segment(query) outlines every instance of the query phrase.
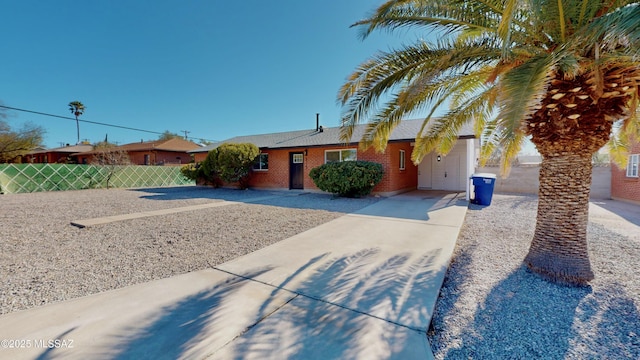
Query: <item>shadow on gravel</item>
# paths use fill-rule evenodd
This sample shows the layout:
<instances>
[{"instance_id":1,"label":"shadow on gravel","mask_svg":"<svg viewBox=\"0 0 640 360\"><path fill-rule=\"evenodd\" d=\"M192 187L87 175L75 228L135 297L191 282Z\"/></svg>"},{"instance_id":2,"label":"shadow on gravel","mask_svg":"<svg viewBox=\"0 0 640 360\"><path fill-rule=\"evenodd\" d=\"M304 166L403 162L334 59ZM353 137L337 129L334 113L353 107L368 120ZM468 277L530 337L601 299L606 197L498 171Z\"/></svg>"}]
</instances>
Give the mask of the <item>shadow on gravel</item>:
<instances>
[{"instance_id":1,"label":"shadow on gravel","mask_svg":"<svg viewBox=\"0 0 640 360\"><path fill-rule=\"evenodd\" d=\"M580 304L574 324L574 332L571 342L571 348L567 357L578 359L640 359L640 313L634 301L621 284L614 283L604 287L595 292Z\"/></svg>"},{"instance_id":2,"label":"shadow on gravel","mask_svg":"<svg viewBox=\"0 0 640 360\"><path fill-rule=\"evenodd\" d=\"M461 288L471 277L469 268L472 262L473 254L478 245L474 245L464 248L456 248L450 262L449 267L445 274L444 280L438 296L437 303L429 328L428 337L434 353L438 350L433 345L438 343L436 338L440 331L444 330L444 325L438 321L450 311L454 311L455 305L463 292ZM451 276L451 274L456 274L456 276Z\"/></svg>"},{"instance_id":3,"label":"shadow on gravel","mask_svg":"<svg viewBox=\"0 0 640 360\"><path fill-rule=\"evenodd\" d=\"M146 199L163 201L176 200L203 199L220 200L300 209L322 210L345 213L354 212L384 199L379 197L370 196L362 198L342 198L330 194L302 192L298 191L256 190L249 189L243 190L197 186L183 186L181 187L170 187L135 189L129 190L148 194L140 197Z\"/></svg>"},{"instance_id":4,"label":"shadow on gravel","mask_svg":"<svg viewBox=\"0 0 640 360\"><path fill-rule=\"evenodd\" d=\"M640 313L633 300L620 285L614 284L594 291L590 288L564 287L547 282L530 273L522 266L492 289L484 302L478 305L473 322L467 326L459 338L459 344L440 355L445 359L640 359ZM438 309L445 313L454 311L458 296L443 301L439 298ZM448 283L445 288L455 289L455 285ZM438 355L438 349L434 347L434 353Z\"/></svg>"},{"instance_id":5,"label":"shadow on gravel","mask_svg":"<svg viewBox=\"0 0 640 360\"><path fill-rule=\"evenodd\" d=\"M516 270L492 289L483 303L478 305L473 323L469 324L460 338L460 345L445 354L444 359L490 359L564 359L571 346L573 334L572 328L579 304L591 293L591 288L567 288L552 284L541 279L530 273L522 266Z\"/></svg>"}]
</instances>

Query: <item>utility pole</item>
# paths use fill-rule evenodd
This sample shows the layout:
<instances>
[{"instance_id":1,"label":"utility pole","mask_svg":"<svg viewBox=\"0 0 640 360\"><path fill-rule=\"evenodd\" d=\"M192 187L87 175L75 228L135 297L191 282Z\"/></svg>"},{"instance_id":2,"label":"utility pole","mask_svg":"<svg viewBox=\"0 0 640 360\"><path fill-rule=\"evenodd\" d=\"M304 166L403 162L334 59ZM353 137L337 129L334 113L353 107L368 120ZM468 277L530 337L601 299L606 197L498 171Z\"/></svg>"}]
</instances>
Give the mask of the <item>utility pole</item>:
<instances>
[{"instance_id":1,"label":"utility pole","mask_svg":"<svg viewBox=\"0 0 640 360\"><path fill-rule=\"evenodd\" d=\"M190 133L190 131L185 130L181 130L181 132L184 132L185 136L184 135L185 140L188 140L188 133Z\"/></svg>"}]
</instances>

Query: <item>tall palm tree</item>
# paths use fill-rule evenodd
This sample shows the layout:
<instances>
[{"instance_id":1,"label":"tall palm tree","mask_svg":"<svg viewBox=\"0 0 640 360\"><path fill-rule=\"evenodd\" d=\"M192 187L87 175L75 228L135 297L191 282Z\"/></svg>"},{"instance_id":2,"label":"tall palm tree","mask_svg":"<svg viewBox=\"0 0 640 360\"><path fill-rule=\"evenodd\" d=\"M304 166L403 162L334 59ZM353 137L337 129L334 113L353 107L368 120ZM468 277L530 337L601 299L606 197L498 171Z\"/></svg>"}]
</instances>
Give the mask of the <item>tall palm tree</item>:
<instances>
[{"instance_id":1,"label":"tall palm tree","mask_svg":"<svg viewBox=\"0 0 640 360\"><path fill-rule=\"evenodd\" d=\"M542 156L536 229L525 263L532 271L547 279L565 284L584 285L594 277L589 260L586 235L593 154L609 141L613 150L621 151L632 138L640 138L638 95L640 80L640 4L627 0L388 0L368 18L354 24L362 29L363 38L378 29L393 30L416 27L441 38L434 44L421 40L393 51L379 53L363 63L353 72L339 91L338 100L344 106L341 137L350 142L355 124L368 120L368 125L361 141L362 148L372 146L379 151L384 149L390 133L403 117L418 110L428 110L411 158L416 163L433 150L446 154L455 144L458 130L466 123L474 122L477 136L482 138L481 159L486 159L497 149L501 149L503 174L526 138L530 138ZM450 106L442 117L432 117L436 109L447 102Z\"/></svg>"},{"instance_id":2,"label":"tall palm tree","mask_svg":"<svg viewBox=\"0 0 640 360\"><path fill-rule=\"evenodd\" d=\"M69 108L72 114L74 114L76 120L77 128L77 142L79 145L80 141L79 122L78 117L84 113L85 109L85 107L82 102L78 101L73 101L69 103Z\"/></svg>"}]
</instances>

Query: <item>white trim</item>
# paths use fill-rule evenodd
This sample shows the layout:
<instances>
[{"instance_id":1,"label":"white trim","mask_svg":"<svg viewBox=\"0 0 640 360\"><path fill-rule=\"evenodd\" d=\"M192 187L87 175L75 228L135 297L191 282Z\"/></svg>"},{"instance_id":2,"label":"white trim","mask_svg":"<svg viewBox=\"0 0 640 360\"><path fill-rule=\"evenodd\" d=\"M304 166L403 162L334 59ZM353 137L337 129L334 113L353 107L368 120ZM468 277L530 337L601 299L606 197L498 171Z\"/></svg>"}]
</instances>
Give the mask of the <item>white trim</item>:
<instances>
[{"instance_id":1,"label":"white trim","mask_svg":"<svg viewBox=\"0 0 640 360\"><path fill-rule=\"evenodd\" d=\"M626 171L626 177L635 177L635 178L639 177L640 158L640 154L632 154L628 156L628 159Z\"/></svg>"},{"instance_id":2,"label":"white trim","mask_svg":"<svg viewBox=\"0 0 640 360\"><path fill-rule=\"evenodd\" d=\"M262 163L259 158L257 162L258 168L254 167L256 165L252 166L252 170L255 171L268 171L268 162L269 154L267 153L261 153L257 156L259 157L263 156L263 155L267 157L267 166L266 168L262 168Z\"/></svg>"},{"instance_id":3,"label":"white trim","mask_svg":"<svg viewBox=\"0 0 640 360\"><path fill-rule=\"evenodd\" d=\"M475 147L476 143L476 139L466 139L466 188L465 186L466 193L465 198L468 202L470 200L471 184L470 178L475 171L476 163L476 152Z\"/></svg>"},{"instance_id":4,"label":"white trim","mask_svg":"<svg viewBox=\"0 0 640 360\"><path fill-rule=\"evenodd\" d=\"M327 161L327 153L330 152L336 152L339 154L339 158L338 162L347 161L356 161L357 159L357 149L353 148L346 148L342 149L338 149L326 150L324 152L324 162L326 165ZM355 159L351 160L343 160L342 152L344 151L353 151L355 154Z\"/></svg>"}]
</instances>

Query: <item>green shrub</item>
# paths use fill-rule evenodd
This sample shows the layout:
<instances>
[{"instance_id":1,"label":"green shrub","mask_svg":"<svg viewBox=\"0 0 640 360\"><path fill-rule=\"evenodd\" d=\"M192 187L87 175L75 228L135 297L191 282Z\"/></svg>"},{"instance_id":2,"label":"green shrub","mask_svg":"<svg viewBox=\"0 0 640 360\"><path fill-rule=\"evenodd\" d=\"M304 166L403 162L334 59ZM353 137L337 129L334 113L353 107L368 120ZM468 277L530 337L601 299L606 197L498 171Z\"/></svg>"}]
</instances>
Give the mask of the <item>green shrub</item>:
<instances>
[{"instance_id":1,"label":"green shrub","mask_svg":"<svg viewBox=\"0 0 640 360\"><path fill-rule=\"evenodd\" d=\"M331 162L312 169L309 174L315 184L319 189L345 197L358 197L370 194L372 190L382 179L384 172L382 165L378 163L363 161L346 161L344 162Z\"/></svg>"},{"instance_id":2,"label":"green shrub","mask_svg":"<svg viewBox=\"0 0 640 360\"><path fill-rule=\"evenodd\" d=\"M202 173L201 169L202 167L200 163L190 163L181 167L180 171L182 175L186 178L190 180L194 180L194 181L201 177L202 177Z\"/></svg>"},{"instance_id":3,"label":"green shrub","mask_svg":"<svg viewBox=\"0 0 640 360\"><path fill-rule=\"evenodd\" d=\"M248 143L224 143L209 152L201 167L201 175L205 181L216 186L224 182L229 183L238 183L241 188L247 188L252 165L259 153L259 149L254 144Z\"/></svg>"}]
</instances>

